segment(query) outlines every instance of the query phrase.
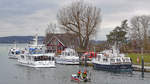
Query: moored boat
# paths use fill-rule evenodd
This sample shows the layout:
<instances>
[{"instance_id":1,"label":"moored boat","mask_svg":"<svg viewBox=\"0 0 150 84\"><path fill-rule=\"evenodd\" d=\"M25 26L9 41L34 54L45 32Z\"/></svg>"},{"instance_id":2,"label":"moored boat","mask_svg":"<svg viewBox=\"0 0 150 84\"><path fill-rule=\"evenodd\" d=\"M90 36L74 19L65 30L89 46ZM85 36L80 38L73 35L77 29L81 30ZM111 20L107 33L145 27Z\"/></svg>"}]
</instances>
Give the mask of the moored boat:
<instances>
[{"instance_id":1,"label":"moored boat","mask_svg":"<svg viewBox=\"0 0 150 84\"><path fill-rule=\"evenodd\" d=\"M131 59L129 57L125 57L125 56L124 54L120 54L118 49L115 48L115 46L113 46L113 49L107 50L105 50L97 54L97 57L92 60L93 65L94 69L104 70L117 72L120 71L118 72L122 71L120 72L125 71L132 71L132 66Z\"/></svg>"},{"instance_id":2,"label":"moored boat","mask_svg":"<svg viewBox=\"0 0 150 84\"><path fill-rule=\"evenodd\" d=\"M55 67L54 54L55 53L49 53L45 54L24 54L20 55L18 60L19 64L26 66L33 67Z\"/></svg>"},{"instance_id":3,"label":"moored boat","mask_svg":"<svg viewBox=\"0 0 150 84\"><path fill-rule=\"evenodd\" d=\"M26 49L25 53L21 54L20 55L18 59L19 64L26 66L33 67L55 67L55 60L54 59L55 53L45 53L45 49L43 45L39 45L38 42L38 36L36 35L34 39L33 44L32 44L28 46L30 48Z\"/></svg>"},{"instance_id":4,"label":"moored boat","mask_svg":"<svg viewBox=\"0 0 150 84\"><path fill-rule=\"evenodd\" d=\"M63 51L62 52L60 56L59 54L59 56L54 59L56 59L56 63L63 64L69 64L74 65L75 64L79 64L79 57L77 53L76 53L74 49L68 48L67 48Z\"/></svg>"}]
</instances>

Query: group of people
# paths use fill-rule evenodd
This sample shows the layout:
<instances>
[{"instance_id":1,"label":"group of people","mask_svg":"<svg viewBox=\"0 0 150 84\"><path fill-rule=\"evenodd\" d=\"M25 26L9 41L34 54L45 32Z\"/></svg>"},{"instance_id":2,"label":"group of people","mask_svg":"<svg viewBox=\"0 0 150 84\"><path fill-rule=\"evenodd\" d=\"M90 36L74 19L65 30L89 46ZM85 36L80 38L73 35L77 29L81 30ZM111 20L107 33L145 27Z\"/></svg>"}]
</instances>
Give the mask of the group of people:
<instances>
[{"instance_id":1,"label":"group of people","mask_svg":"<svg viewBox=\"0 0 150 84\"><path fill-rule=\"evenodd\" d=\"M83 71L82 73L80 69L77 74L78 78L81 78L86 79L87 77L87 71L85 69L84 72Z\"/></svg>"}]
</instances>

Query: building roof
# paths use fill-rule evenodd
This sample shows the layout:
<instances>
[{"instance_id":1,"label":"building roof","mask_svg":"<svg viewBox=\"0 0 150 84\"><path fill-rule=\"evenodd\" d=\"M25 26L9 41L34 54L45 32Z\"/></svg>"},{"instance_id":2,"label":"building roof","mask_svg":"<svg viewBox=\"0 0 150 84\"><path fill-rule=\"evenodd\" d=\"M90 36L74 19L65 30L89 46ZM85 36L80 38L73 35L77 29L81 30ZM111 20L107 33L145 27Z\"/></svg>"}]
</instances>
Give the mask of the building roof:
<instances>
[{"instance_id":1,"label":"building roof","mask_svg":"<svg viewBox=\"0 0 150 84\"><path fill-rule=\"evenodd\" d=\"M51 36L49 36L50 40L46 42L48 43L45 44L49 44L53 39L53 38L57 39L63 46L71 47L69 46L77 46L78 44L78 40L76 35L72 34L64 33L66 34L54 34Z\"/></svg>"}]
</instances>

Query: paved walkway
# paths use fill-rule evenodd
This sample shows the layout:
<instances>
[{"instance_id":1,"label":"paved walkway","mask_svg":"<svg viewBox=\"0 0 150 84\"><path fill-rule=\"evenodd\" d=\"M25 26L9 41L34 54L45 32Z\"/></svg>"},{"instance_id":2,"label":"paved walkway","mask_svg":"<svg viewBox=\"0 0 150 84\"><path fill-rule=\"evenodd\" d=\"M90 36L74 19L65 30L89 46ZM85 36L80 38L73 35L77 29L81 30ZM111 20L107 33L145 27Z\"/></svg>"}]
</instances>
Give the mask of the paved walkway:
<instances>
[{"instance_id":1,"label":"paved walkway","mask_svg":"<svg viewBox=\"0 0 150 84\"><path fill-rule=\"evenodd\" d=\"M134 67L141 68L141 65L131 65ZM150 66L144 66L144 69L150 69Z\"/></svg>"},{"instance_id":2,"label":"paved walkway","mask_svg":"<svg viewBox=\"0 0 150 84\"><path fill-rule=\"evenodd\" d=\"M132 65L133 69L137 71L141 71L141 65ZM144 70L149 72L150 70L150 66L144 66Z\"/></svg>"}]
</instances>

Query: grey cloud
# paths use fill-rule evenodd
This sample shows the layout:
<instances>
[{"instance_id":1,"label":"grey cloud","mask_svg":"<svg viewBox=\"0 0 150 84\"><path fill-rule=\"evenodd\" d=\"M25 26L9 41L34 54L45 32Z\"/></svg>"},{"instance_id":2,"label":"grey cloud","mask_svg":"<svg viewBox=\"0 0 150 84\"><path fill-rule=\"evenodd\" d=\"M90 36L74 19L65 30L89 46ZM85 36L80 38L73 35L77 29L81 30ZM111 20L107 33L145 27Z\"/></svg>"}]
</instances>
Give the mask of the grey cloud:
<instances>
[{"instance_id":1,"label":"grey cloud","mask_svg":"<svg viewBox=\"0 0 150 84\"><path fill-rule=\"evenodd\" d=\"M44 0L46 1L42 0L1 0L0 3L1 1L0 6L0 17L2 18L14 16L19 16L24 15L31 14L39 10L42 10L48 8L55 9L57 6L58 5L54 3L49 0Z\"/></svg>"},{"instance_id":2,"label":"grey cloud","mask_svg":"<svg viewBox=\"0 0 150 84\"><path fill-rule=\"evenodd\" d=\"M71 2L76 0L0 0L0 26L1 24L0 31L0 36L17 35L22 35L22 33L25 35L33 35L34 31L35 33L36 28L39 28L40 34L40 35L44 35L46 27L49 22L56 22L56 17L58 10L59 9L65 5L65 6ZM124 19L130 19L132 16L140 14L149 13L148 11L150 10L150 5L149 7L150 0L83 0L86 2L93 3L91 4L95 5L102 10L102 24L101 24L99 32L96 37L98 39L106 39L105 35L109 33L114 27L120 25L120 22ZM28 31L30 32L25 32Z\"/></svg>"}]
</instances>

